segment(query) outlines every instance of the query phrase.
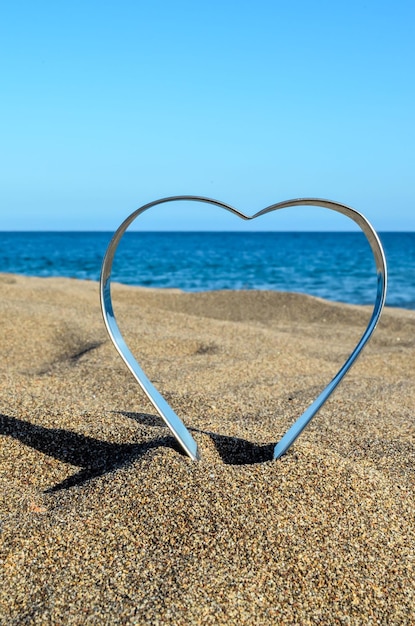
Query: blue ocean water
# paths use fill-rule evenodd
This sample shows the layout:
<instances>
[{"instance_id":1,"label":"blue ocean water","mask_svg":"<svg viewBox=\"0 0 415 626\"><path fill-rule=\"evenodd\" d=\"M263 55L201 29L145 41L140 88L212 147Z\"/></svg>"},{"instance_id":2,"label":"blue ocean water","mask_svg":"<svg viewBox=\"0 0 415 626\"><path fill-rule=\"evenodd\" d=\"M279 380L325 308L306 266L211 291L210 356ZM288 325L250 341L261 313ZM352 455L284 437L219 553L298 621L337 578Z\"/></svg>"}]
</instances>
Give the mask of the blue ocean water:
<instances>
[{"instance_id":1,"label":"blue ocean water","mask_svg":"<svg viewBox=\"0 0 415 626\"><path fill-rule=\"evenodd\" d=\"M114 261L112 279L126 284L156 287L173 287L188 291L198 291L224 289L266 289L306 293L331 300L359 304L373 304L376 293L376 272L371 250L363 234L359 232L290 233L280 232L127 232L122 240ZM103 256L113 233L93 232L1 232L0 237L0 271L35 276L60 276L98 280ZM389 272L389 284L387 305L415 310L415 233L387 233L379 234L385 250Z\"/></svg>"}]
</instances>

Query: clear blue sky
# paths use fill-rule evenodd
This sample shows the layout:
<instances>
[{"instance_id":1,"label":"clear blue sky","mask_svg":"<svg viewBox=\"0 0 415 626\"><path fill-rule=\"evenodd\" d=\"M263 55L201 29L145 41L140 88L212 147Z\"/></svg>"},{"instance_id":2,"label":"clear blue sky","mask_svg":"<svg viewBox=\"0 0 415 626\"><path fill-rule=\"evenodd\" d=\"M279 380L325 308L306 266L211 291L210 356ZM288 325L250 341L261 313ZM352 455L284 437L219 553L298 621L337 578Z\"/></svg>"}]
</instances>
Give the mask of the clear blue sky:
<instances>
[{"instance_id":1,"label":"clear blue sky","mask_svg":"<svg viewBox=\"0 0 415 626\"><path fill-rule=\"evenodd\" d=\"M366 215L378 230L415 230L415 4L412 0L324 1L213 0L209 2L140 0L97 1L15 0L2 5L0 25L0 230L114 230L134 208L162 196L186 194L206 195L232 204L248 213L284 199L307 196L330 198L351 205ZM238 229L242 223L235 218L187 206L146 214L141 226L147 229ZM273 223L275 228L308 230L333 229L326 212L282 210ZM251 229L269 227L259 221L250 223Z\"/></svg>"}]
</instances>

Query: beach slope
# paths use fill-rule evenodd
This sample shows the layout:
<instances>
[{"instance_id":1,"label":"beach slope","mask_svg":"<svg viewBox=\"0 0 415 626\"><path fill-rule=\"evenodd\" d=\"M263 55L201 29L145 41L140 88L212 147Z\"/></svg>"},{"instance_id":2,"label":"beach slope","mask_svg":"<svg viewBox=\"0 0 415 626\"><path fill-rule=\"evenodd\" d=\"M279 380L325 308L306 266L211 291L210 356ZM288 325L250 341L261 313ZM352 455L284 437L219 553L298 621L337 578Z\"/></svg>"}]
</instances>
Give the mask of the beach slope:
<instances>
[{"instance_id":1,"label":"beach slope","mask_svg":"<svg viewBox=\"0 0 415 626\"><path fill-rule=\"evenodd\" d=\"M125 367L108 338L101 316L97 283L67 279L42 279L2 274L0 280L1 377L0 384L0 624L8 624L377 624L412 624L415 611L415 312L387 308L375 335L342 384L282 460L272 461L272 447L340 368L362 334L371 314L370 308L332 303L302 295L254 291L194 293L113 286L114 306L122 333L143 369L191 431L200 448L201 462L193 462L181 453L171 435Z\"/></svg>"}]
</instances>

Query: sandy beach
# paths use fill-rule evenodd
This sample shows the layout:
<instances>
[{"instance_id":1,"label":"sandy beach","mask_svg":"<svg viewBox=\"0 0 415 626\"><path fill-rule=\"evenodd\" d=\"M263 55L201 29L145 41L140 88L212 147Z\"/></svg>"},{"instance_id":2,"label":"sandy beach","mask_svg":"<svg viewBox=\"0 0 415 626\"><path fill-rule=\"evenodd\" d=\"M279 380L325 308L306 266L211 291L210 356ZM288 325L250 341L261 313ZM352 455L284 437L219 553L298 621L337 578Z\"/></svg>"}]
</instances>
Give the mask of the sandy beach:
<instances>
[{"instance_id":1,"label":"sandy beach","mask_svg":"<svg viewBox=\"0 0 415 626\"><path fill-rule=\"evenodd\" d=\"M386 309L376 332L354 367L305 432L281 460L272 461L273 446L340 368L360 337L370 317L371 308L332 303L302 295L253 291L192 293L114 286L112 296L121 331L141 366L187 426L200 447L201 461L193 462L184 455L121 360L106 333L99 308L98 283L87 281L31 278L2 274L0 280L1 377L0 382L0 623L8 626L26 624L222 624L226 625L309 624L413 624L415 609L415 311Z\"/></svg>"}]
</instances>

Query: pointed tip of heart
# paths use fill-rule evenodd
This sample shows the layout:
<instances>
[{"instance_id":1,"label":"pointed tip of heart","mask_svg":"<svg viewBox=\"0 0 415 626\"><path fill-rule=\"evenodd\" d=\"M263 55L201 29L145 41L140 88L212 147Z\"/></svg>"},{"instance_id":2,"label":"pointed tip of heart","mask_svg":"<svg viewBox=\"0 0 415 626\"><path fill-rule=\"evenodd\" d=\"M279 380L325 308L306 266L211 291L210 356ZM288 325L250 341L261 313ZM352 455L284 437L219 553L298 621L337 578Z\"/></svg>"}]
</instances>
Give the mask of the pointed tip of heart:
<instances>
[{"instance_id":1,"label":"pointed tip of heart","mask_svg":"<svg viewBox=\"0 0 415 626\"><path fill-rule=\"evenodd\" d=\"M275 460L280 459L285 453L287 449L287 446L285 445L281 445L282 442L280 442L274 447L273 460Z\"/></svg>"}]
</instances>

